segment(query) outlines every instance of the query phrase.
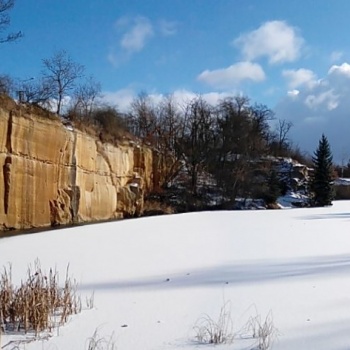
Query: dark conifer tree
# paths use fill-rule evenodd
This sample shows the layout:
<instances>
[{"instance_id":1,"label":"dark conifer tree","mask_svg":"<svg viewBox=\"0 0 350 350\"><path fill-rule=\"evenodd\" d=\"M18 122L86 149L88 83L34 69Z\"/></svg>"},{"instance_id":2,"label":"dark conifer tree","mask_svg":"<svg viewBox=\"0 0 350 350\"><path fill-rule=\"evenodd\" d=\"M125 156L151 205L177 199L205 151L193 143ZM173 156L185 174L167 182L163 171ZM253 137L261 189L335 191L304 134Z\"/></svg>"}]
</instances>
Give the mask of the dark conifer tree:
<instances>
[{"instance_id":1,"label":"dark conifer tree","mask_svg":"<svg viewBox=\"0 0 350 350\"><path fill-rule=\"evenodd\" d=\"M312 193L312 206L324 206L331 205L334 198L333 183L333 176L332 155L329 143L324 133L321 138L317 149L314 154L313 159L312 157L314 170L311 180L310 189Z\"/></svg>"}]
</instances>

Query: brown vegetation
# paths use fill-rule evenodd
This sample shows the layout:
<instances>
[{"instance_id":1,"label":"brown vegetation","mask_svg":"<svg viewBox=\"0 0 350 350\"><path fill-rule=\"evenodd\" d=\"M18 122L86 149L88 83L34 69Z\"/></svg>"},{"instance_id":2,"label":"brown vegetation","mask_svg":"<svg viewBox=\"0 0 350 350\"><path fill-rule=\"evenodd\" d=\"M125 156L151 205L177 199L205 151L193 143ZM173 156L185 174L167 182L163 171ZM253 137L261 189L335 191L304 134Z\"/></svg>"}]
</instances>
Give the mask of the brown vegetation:
<instances>
[{"instance_id":1,"label":"brown vegetation","mask_svg":"<svg viewBox=\"0 0 350 350\"><path fill-rule=\"evenodd\" d=\"M50 269L48 274L44 273L40 266L39 261L35 261L34 267L28 267L27 275L27 279L17 287L12 284L11 267L4 269L0 276L0 319L1 331L5 333L8 331L17 332L32 332L36 335L45 330L50 331L56 327L65 323L70 315L75 314L81 311L81 304L80 299L76 294L76 285L71 279L68 274L68 266L63 286L60 286L58 272L55 270Z\"/></svg>"},{"instance_id":2,"label":"brown vegetation","mask_svg":"<svg viewBox=\"0 0 350 350\"><path fill-rule=\"evenodd\" d=\"M162 202L158 200L145 200L144 205L144 210L143 215L146 216L160 215L169 214L173 214L175 213L175 209L170 205L164 202Z\"/></svg>"},{"instance_id":3,"label":"brown vegetation","mask_svg":"<svg viewBox=\"0 0 350 350\"><path fill-rule=\"evenodd\" d=\"M53 113L46 109L40 106L29 103L17 103L10 97L4 93L0 93L0 106L4 109L16 113L20 113L20 115L24 117L34 115L40 118L55 120L60 120L57 114Z\"/></svg>"},{"instance_id":4,"label":"brown vegetation","mask_svg":"<svg viewBox=\"0 0 350 350\"><path fill-rule=\"evenodd\" d=\"M337 185L335 186L334 187L335 195L335 199L338 200L346 200L350 199L350 186L344 185Z\"/></svg>"},{"instance_id":5,"label":"brown vegetation","mask_svg":"<svg viewBox=\"0 0 350 350\"><path fill-rule=\"evenodd\" d=\"M131 141L136 141L136 137L129 132L124 119L114 108L106 106L107 107L101 107L91 112L89 116L82 115L76 111L71 110L68 115L68 120L70 120L74 127L79 130L100 139L104 143L109 143L118 147L119 144Z\"/></svg>"}]
</instances>

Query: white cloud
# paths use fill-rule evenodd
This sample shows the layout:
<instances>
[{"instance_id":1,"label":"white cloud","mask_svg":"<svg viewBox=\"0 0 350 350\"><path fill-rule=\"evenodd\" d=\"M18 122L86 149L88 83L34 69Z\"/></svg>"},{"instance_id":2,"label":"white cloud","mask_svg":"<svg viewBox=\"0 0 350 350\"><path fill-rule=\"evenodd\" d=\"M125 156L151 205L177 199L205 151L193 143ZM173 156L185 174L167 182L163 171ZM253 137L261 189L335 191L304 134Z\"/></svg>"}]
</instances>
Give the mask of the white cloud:
<instances>
[{"instance_id":1,"label":"white cloud","mask_svg":"<svg viewBox=\"0 0 350 350\"><path fill-rule=\"evenodd\" d=\"M173 21L161 20L159 22L159 30L162 36L172 36L176 34L177 32L178 23Z\"/></svg>"},{"instance_id":2,"label":"white cloud","mask_svg":"<svg viewBox=\"0 0 350 350\"><path fill-rule=\"evenodd\" d=\"M274 64L286 62L291 62L297 60L300 56L302 47L303 49L304 40L299 34L297 29L289 25L284 21L271 21L263 24L256 30L243 34L233 42L241 49L241 51L246 60L254 60L261 57L268 57L269 63Z\"/></svg>"},{"instance_id":3,"label":"white cloud","mask_svg":"<svg viewBox=\"0 0 350 350\"><path fill-rule=\"evenodd\" d=\"M117 66L129 60L134 55L142 51L151 41L154 37L159 36L167 37L175 35L177 32L178 23L173 21L168 21L163 19L153 23L149 18L142 16L138 16L133 18L127 17L122 17L117 20L114 25L119 37L118 41L111 46L106 59L115 66Z\"/></svg>"},{"instance_id":4,"label":"white cloud","mask_svg":"<svg viewBox=\"0 0 350 350\"><path fill-rule=\"evenodd\" d=\"M333 62L337 62L343 58L344 54L343 52L339 51L333 51L330 56L330 60L333 64Z\"/></svg>"},{"instance_id":5,"label":"white cloud","mask_svg":"<svg viewBox=\"0 0 350 350\"><path fill-rule=\"evenodd\" d=\"M216 92L212 92L206 93L202 95L203 99L209 103L210 104L214 106L218 104L218 102L226 98L238 95L238 92L233 91L231 92L220 92L222 93Z\"/></svg>"},{"instance_id":6,"label":"white cloud","mask_svg":"<svg viewBox=\"0 0 350 350\"><path fill-rule=\"evenodd\" d=\"M145 46L147 42L154 34L153 26L148 18L142 17L138 17L133 20L132 26L124 33L121 39L120 44L121 48L125 50L126 52L130 54L141 51Z\"/></svg>"},{"instance_id":7,"label":"white cloud","mask_svg":"<svg viewBox=\"0 0 350 350\"><path fill-rule=\"evenodd\" d=\"M315 95L313 94L306 96L305 100L305 104L311 109L316 110L320 108L320 106L323 110L325 108L330 111L336 108L337 108L339 102L338 101L338 96L335 94L333 89L332 89L320 93Z\"/></svg>"},{"instance_id":8,"label":"white cloud","mask_svg":"<svg viewBox=\"0 0 350 350\"><path fill-rule=\"evenodd\" d=\"M350 128L350 120L349 116L350 106L350 64L346 63L339 65L332 65L323 78L317 81L317 84L301 84L294 93L290 91L284 99L276 106L275 111L278 118L290 120L294 126L291 131L291 138L301 149L312 153L316 148L321 134L325 133L329 140L332 148L335 161L339 161L344 148L350 150L350 139L348 135Z\"/></svg>"},{"instance_id":9,"label":"white cloud","mask_svg":"<svg viewBox=\"0 0 350 350\"><path fill-rule=\"evenodd\" d=\"M102 101L116 107L119 111L124 112L129 111L131 103L138 96L138 92L132 88L126 88L111 92L104 92L103 95ZM184 106L199 95L192 91L184 89L178 89L171 94L175 102L180 106ZM238 95L238 91L224 92L218 92L215 91L206 93L200 95L204 100L213 105L216 105L219 101L224 99L228 97ZM147 95L155 104L159 103L166 95L157 92L153 92Z\"/></svg>"},{"instance_id":10,"label":"white cloud","mask_svg":"<svg viewBox=\"0 0 350 350\"><path fill-rule=\"evenodd\" d=\"M350 64L349 64L345 62L340 66L336 65L331 66L331 67L328 72L329 75L335 74L336 75L344 76L348 78L350 78Z\"/></svg>"},{"instance_id":11,"label":"white cloud","mask_svg":"<svg viewBox=\"0 0 350 350\"><path fill-rule=\"evenodd\" d=\"M228 97L237 95L240 93L237 91L230 91L220 92L214 91L202 94L195 93L195 92L184 89L178 89L180 90L175 90L171 95L175 98L174 99L180 106L184 104L188 103L195 98L199 96L201 96L205 101L214 106L218 104L218 102Z\"/></svg>"},{"instance_id":12,"label":"white cloud","mask_svg":"<svg viewBox=\"0 0 350 350\"><path fill-rule=\"evenodd\" d=\"M283 70L282 72L282 76L286 78L288 82L288 85L289 89L294 89L298 88L302 86L304 87L311 88L317 84L317 78L314 72L310 70L301 68L302 69L294 70Z\"/></svg>"},{"instance_id":13,"label":"white cloud","mask_svg":"<svg viewBox=\"0 0 350 350\"><path fill-rule=\"evenodd\" d=\"M297 98L300 92L299 90L295 89L288 91L287 94L289 96L292 98Z\"/></svg>"},{"instance_id":14,"label":"white cloud","mask_svg":"<svg viewBox=\"0 0 350 350\"><path fill-rule=\"evenodd\" d=\"M198 80L216 88L230 88L238 86L242 81L249 80L256 82L262 82L265 78L265 74L262 68L259 64L250 62L239 62L226 68L218 69L212 71L208 70L203 71L197 78Z\"/></svg>"},{"instance_id":15,"label":"white cloud","mask_svg":"<svg viewBox=\"0 0 350 350\"><path fill-rule=\"evenodd\" d=\"M183 89L178 89L180 90L175 90L172 94L172 95L174 99L180 106L188 103L195 98L199 96L205 100L205 101L214 106L218 104L218 102L228 97L238 95L237 91L224 92L220 92L214 91L202 94L195 93L195 92Z\"/></svg>"},{"instance_id":16,"label":"white cloud","mask_svg":"<svg viewBox=\"0 0 350 350\"><path fill-rule=\"evenodd\" d=\"M112 92L104 92L103 94L102 101L103 101L110 105L114 106L119 110L123 112L125 112L129 109L130 105L133 100L137 95L135 91L133 89L129 88L125 88Z\"/></svg>"},{"instance_id":17,"label":"white cloud","mask_svg":"<svg viewBox=\"0 0 350 350\"><path fill-rule=\"evenodd\" d=\"M123 61L125 61L125 57L121 56L123 55L118 54L113 50L111 49L110 53L107 55L107 59L113 66L117 66Z\"/></svg>"},{"instance_id":18,"label":"white cloud","mask_svg":"<svg viewBox=\"0 0 350 350\"><path fill-rule=\"evenodd\" d=\"M123 17L119 19L115 23L115 28L120 36L120 38L117 44L113 44L110 48L110 52L107 56L107 60L115 66L117 66L129 60L131 56L143 50L148 42L149 42L154 35L154 29L152 24L150 20L145 17L139 16L134 18Z\"/></svg>"}]
</instances>

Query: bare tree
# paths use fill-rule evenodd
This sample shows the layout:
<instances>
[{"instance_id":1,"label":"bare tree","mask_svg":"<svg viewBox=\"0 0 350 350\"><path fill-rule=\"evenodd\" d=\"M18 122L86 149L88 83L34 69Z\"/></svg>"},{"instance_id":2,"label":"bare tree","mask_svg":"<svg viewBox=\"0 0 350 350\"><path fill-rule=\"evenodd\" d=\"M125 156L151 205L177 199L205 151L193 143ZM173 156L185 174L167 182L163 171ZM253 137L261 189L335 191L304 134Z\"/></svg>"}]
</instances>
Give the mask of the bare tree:
<instances>
[{"instance_id":1,"label":"bare tree","mask_svg":"<svg viewBox=\"0 0 350 350\"><path fill-rule=\"evenodd\" d=\"M231 98L227 98L221 102L217 107L218 119L217 126L218 140L216 150L217 155L213 167L213 172L219 184L223 189L226 197L235 199L238 194L247 175L249 168L249 163L246 159L249 157L250 145L252 139L251 134L250 108L249 99L243 96L236 96Z\"/></svg>"},{"instance_id":2,"label":"bare tree","mask_svg":"<svg viewBox=\"0 0 350 350\"><path fill-rule=\"evenodd\" d=\"M0 93L4 93L8 95L10 95L10 94L13 89L13 87L14 83L12 78L8 75L0 75Z\"/></svg>"},{"instance_id":3,"label":"bare tree","mask_svg":"<svg viewBox=\"0 0 350 350\"><path fill-rule=\"evenodd\" d=\"M213 110L212 106L205 101L202 97L197 97L190 102L187 106L184 117L184 124L183 133L177 141L177 149L179 154L182 155L183 159L186 164L187 171L190 178L190 190L192 195L196 196L198 193L198 177L200 173L207 170L209 157L214 144L215 132Z\"/></svg>"},{"instance_id":4,"label":"bare tree","mask_svg":"<svg viewBox=\"0 0 350 350\"><path fill-rule=\"evenodd\" d=\"M178 142L184 128L184 119L182 113L182 111L172 95L164 97L157 106L157 125L156 129L157 141L157 147L163 155L170 155L163 158L167 160L167 165L164 170L164 184L170 184L173 179L178 175L182 168L182 162L183 156L178 150Z\"/></svg>"},{"instance_id":5,"label":"bare tree","mask_svg":"<svg viewBox=\"0 0 350 350\"><path fill-rule=\"evenodd\" d=\"M44 108L51 109L51 87L49 84L49 82L44 79L36 79L32 78L25 81L19 82L17 89L18 92L23 92L22 97L21 95L22 100L21 102L31 103L35 105L39 105Z\"/></svg>"},{"instance_id":6,"label":"bare tree","mask_svg":"<svg viewBox=\"0 0 350 350\"><path fill-rule=\"evenodd\" d=\"M288 134L290 130L293 126L293 123L289 121L283 119L278 121L277 131L278 133L278 142L279 148L281 151L283 147L287 145L286 144L288 140Z\"/></svg>"},{"instance_id":7,"label":"bare tree","mask_svg":"<svg viewBox=\"0 0 350 350\"><path fill-rule=\"evenodd\" d=\"M227 98L220 102L216 109L217 111L217 139L215 143L215 156L211 165L212 172L217 180L219 186L222 187L225 200L229 199L234 201L237 196L245 198L253 194L254 188L259 186L257 179L264 174L263 164L260 160L262 156L266 155L268 151L268 141L270 137L269 121L274 117L272 111L263 105L257 104L251 105L249 99L243 96L238 96Z\"/></svg>"},{"instance_id":8,"label":"bare tree","mask_svg":"<svg viewBox=\"0 0 350 350\"><path fill-rule=\"evenodd\" d=\"M0 33L3 33L10 24L10 18L8 14L8 10L9 12L13 7L15 3L15 0L0 0ZM0 36L0 43L12 42L22 37L23 33L21 31L17 32L11 32L7 34Z\"/></svg>"},{"instance_id":9,"label":"bare tree","mask_svg":"<svg viewBox=\"0 0 350 350\"><path fill-rule=\"evenodd\" d=\"M159 104L157 110L157 120L158 124L157 128L158 140L158 146L161 150L169 152L174 156L176 156L175 152L177 139L179 135L183 120L178 106L175 102L174 98L170 95L163 98Z\"/></svg>"},{"instance_id":10,"label":"bare tree","mask_svg":"<svg viewBox=\"0 0 350 350\"><path fill-rule=\"evenodd\" d=\"M55 53L52 57L47 59L43 59L44 70L43 73L44 78L48 83L51 87L52 98L56 99L57 103L57 108L56 110L57 114L60 114L64 97L71 91L75 88L78 79L83 76L84 68L83 66L73 61L64 49Z\"/></svg>"},{"instance_id":11,"label":"bare tree","mask_svg":"<svg viewBox=\"0 0 350 350\"><path fill-rule=\"evenodd\" d=\"M288 135L290 130L293 126L292 122L283 119L283 120L279 119L277 124L276 124L275 128L271 133L272 136L270 142L269 146L271 154L275 156L290 156L291 148L291 144Z\"/></svg>"},{"instance_id":12,"label":"bare tree","mask_svg":"<svg viewBox=\"0 0 350 350\"><path fill-rule=\"evenodd\" d=\"M151 98L145 93L140 93L138 97L133 100L131 104L131 111L128 118L128 121L130 129L135 135L139 137L144 141L150 143L155 143L156 135L157 123L156 108Z\"/></svg>"},{"instance_id":13,"label":"bare tree","mask_svg":"<svg viewBox=\"0 0 350 350\"><path fill-rule=\"evenodd\" d=\"M269 141L271 137L269 122L274 119L274 113L266 106L262 104L255 104L250 107L250 125L251 123L249 141L250 144L249 149L250 156L256 157L260 156L268 151L267 147Z\"/></svg>"},{"instance_id":14,"label":"bare tree","mask_svg":"<svg viewBox=\"0 0 350 350\"><path fill-rule=\"evenodd\" d=\"M92 113L96 105L98 99L101 95L101 84L95 80L91 75L86 81L79 85L74 92L73 102L73 106L72 108L75 113L79 116L83 118L91 118Z\"/></svg>"}]
</instances>

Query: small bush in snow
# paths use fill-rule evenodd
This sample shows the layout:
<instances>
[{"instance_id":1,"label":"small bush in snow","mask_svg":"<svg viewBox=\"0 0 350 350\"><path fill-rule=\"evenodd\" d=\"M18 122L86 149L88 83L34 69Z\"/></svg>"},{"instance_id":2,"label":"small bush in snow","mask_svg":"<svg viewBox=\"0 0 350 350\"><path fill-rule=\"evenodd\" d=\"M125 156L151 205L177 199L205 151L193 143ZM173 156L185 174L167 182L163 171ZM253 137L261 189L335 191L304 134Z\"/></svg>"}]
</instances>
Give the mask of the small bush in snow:
<instances>
[{"instance_id":1,"label":"small bush in snow","mask_svg":"<svg viewBox=\"0 0 350 350\"><path fill-rule=\"evenodd\" d=\"M274 341L277 335L277 330L274 325L271 310L264 320L258 315L254 317L250 317L248 324L248 330L252 333L252 337L257 340L257 347L254 348L254 350L267 350L271 348Z\"/></svg>"},{"instance_id":2,"label":"small bush in snow","mask_svg":"<svg viewBox=\"0 0 350 350\"><path fill-rule=\"evenodd\" d=\"M234 339L252 339L254 342L249 350L267 350L271 349L274 341L278 334L273 322L272 311L269 312L265 319L263 319L256 310L256 316L249 317L248 321L240 331L233 333L233 324L231 316L231 307L230 302L226 302L221 309L217 321L207 315L202 316L197 322L194 328L196 332L196 337L199 342L205 344L212 344L233 343Z\"/></svg>"},{"instance_id":3,"label":"small bush in snow","mask_svg":"<svg viewBox=\"0 0 350 350\"><path fill-rule=\"evenodd\" d=\"M96 329L93 334L88 340L87 345L87 350L116 350L116 347L114 339L114 334L107 338L99 335L98 329Z\"/></svg>"},{"instance_id":4,"label":"small bush in snow","mask_svg":"<svg viewBox=\"0 0 350 350\"><path fill-rule=\"evenodd\" d=\"M93 291L90 297L86 297L86 307L89 309L93 309L94 307L94 291Z\"/></svg>"},{"instance_id":5,"label":"small bush in snow","mask_svg":"<svg viewBox=\"0 0 350 350\"><path fill-rule=\"evenodd\" d=\"M231 316L231 310L230 303L226 302L222 307L219 314L217 321L213 319L208 315L202 316L197 322L195 327L196 335L197 340L201 343L214 344L230 343L233 342L233 337L232 328L233 328Z\"/></svg>"}]
</instances>

